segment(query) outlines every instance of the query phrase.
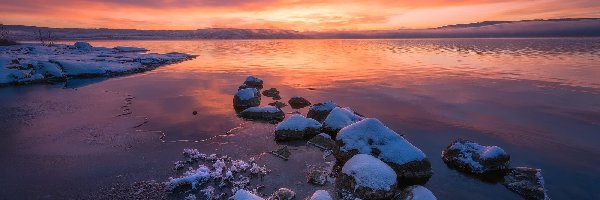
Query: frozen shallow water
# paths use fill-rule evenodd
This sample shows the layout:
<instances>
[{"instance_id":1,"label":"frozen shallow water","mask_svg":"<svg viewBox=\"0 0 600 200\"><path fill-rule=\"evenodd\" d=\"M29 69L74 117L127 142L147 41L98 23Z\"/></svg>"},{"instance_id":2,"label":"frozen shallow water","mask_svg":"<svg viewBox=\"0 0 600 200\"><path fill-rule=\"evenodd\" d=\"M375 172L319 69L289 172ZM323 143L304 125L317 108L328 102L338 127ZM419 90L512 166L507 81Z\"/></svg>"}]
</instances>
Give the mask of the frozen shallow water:
<instances>
[{"instance_id":1,"label":"frozen shallow water","mask_svg":"<svg viewBox=\"0 0 600 200\"><path fill-rule=\"evenodd\" d=\"M181 52L198 55L197 59L159 68L153 71L123 77L71 80L65 85L41 85L0 88L0 122L3 138L0 142L0 162L7 163L0 166L0 197L26 199L78 197L86 198L105 191L117 182L128 184L138 181L156 180L160 182L179 175L172 170L174 162L182 159L181 152L184 148L195 148L204 153L215 153L242 159L259 156L258 163L267 165L272 171L260 184L265 185L264 193L268 194L280 187L292 188L301 199L319 189L331 190L331 184L319 187L306 184L304 171L311 164L325 164L321 150L298 142L290 145L291 156L288 162L266 153L279 147L272 137L275 125L244 121L236 117L231 100L239 85L251 74L263 79L265 88L277 87L284 102L293 96L301 96L314 103L332 100L365 116L377 118L390 128L400 133L429 157L435 175L424 185L440 199L521 199L499 183L478 179L450 169L440 159L441 150L459 137L501 147L511 155L511 165L542 168L549 196L555 199L598 199L600 148L597 144L600 126L600 38L561 39L442 39L412 40L247 40L225 41L91 41L94 46L127 46L144 47L155 53ZM273 101L263 96L262 106ZM308 107L299 110L305 116ZM293 112L289 105L283 111Z\"/></svg>"}]
</instances>

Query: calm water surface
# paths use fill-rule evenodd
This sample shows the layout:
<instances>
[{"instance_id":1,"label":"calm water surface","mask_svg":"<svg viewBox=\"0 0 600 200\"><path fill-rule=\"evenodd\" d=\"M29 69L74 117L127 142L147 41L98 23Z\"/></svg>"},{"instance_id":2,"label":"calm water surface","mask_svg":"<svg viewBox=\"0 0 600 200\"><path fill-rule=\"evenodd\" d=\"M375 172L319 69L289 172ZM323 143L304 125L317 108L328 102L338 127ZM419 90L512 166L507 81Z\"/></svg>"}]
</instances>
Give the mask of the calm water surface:
<instances>
[{"instance_id":1,"label":"calm water surface","mask_svg":"<svg viewBox=\"0 0 600 200\"><path fill-rule=\"evenodd\" d=\"M81 181L82 177L93 179L100 176L115 176L119 174L134 174L132 180L164 179L170 175L169 168L185 146L204 150L234 153L236 148L258 149L276 147L272 139L261 141L247 140L246 147L209 141L199 142L220 135L246 122L237 118L232 107L232 96L247 75L254 75L264 79L266 88L275 87L280 89L284 101L296 95L305 97L314 103L330 100L353 108L363 115L379 119L391 128L405 135L407 139L426 153L432 163L435 175L425 185L441 199L520 199L498 183L488 182L448 169L440 159L441 150L457 138L471 139L486 145L498 145L511 154L511 165L542 168L550 198L557 199L600 199L600 91L600 38L573 39L441 39L411 40L292 40L206 41L102 41L90 42L95 46L133 46L149 48L152 52L166 53L175 51L196 54L198 58L145 73L109 79L75 80L68 83L65 90L62 85L32 86L0 89L1 103L6 114L0 125L9 127L4 139L0 161L15 162L15 167L4 167L1 172L15 182L2 181L1 185L11 192L22 192L27 182L9 174L36 171L31 167L16 167L45 163L57 173L46 178L31 174L32 179L51 186L57 178L93 186L94 182ZM81 127L100 138L103 132L125 132L152 136L143 140L127 140L121 135L92 142L86 137L72 139L65 144L63 138L73 138L63 131L66 127L77 132ZM283 187L298 188L301 199L318 188L302 186L302 173L288 175L276 183ZM126 119L114 119L127 94L136 97L128 108L134 113ZM102 154L76 152L96 151L97 143L118 149L123 146L137 150L99 150ZM299 147L295 153L302 162L311 160L302 156L321 154ZM40 186L34 193L56 197L53 192ZM266 132L250 136L234 136L239 138L270 137L268 126ZM273 167L285 168L285 162L272 159ZM178 141L162 143L158 138L159 131L165 134L164 141ZM56 159L66 157L67 168ZM74 152L64 147L81 145ZM65 173L70 167L79 174ZM77 121L81 126L74 127L69 121ZM262 104L271 103L270 99L263 98ZM145 122L139 129L130 127ZM32 143L33 137L42 141ZM57 191L66 186L58 184ZM131 124L120 125L129 119ZM42 156L39 161L29 159Z\"/></svg>"}]
</instances>

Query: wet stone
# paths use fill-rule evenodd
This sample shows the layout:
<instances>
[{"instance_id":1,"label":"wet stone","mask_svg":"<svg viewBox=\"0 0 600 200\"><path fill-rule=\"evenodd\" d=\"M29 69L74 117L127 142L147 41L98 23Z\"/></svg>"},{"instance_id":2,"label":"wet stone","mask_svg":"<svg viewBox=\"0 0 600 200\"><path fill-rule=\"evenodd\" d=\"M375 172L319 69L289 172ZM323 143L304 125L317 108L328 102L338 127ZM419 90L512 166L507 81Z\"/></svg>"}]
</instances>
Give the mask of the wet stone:
<instances>
[{"instance_id":1,"label":"wet stone","mask_svg":"<svg viewBox=\"0 0 600 200\"><path fill-rule=\"evenodd\" d=\"M306 99L302 97L297 96L293 96L288 102L291 107L295 109L298 109L306 107L311 105L311 102Z\"/></svg>"},{"instance_id":2,"label":"wet stone","mask_svg":"<svg viewBox=\"0 0 600 200\"><path fill-rule=\"evenodd\" d=\"M271 88L269 89L265 90L261 93L265 96L268 97L278 97L280 92L275 88Z\"/></svg>"},{"instance_id":3,"label":"wet stone","mask_svg":"<svg viewBox=\"0 0 600 200\"><path fill-rule=\"evenodd\" d=\"M271 195L268 199L271 200L290 200L294 199L295 195L295 192L287 188L280 188Z\"/></svg>"},{"instance_id":4,"label":"wet stone","mask_svg":"<svg viewBox=\"0 0 600 200\"><path fill-rule=\"evenodd\" d=\"M287 104L283 102L277 101L273 102L268 104L268 105L277 107L278 108L282 108L287 106Z\"/></svg>"},{"instance_id":5,"label":"wet stone","mask_svg":"<svg viewBox=\"0 0 600 200\"><path fill-rule=\"evenodd\" d=\"M328 135L324 133L320 133L322 134L317 135L308 141L307 143L315 146L323 150L331 150L333 149L335 145L335 141Z\"/></svg>"},{"instance_id":6,"label":"wet stone","mask_svg":"<svg viewBox=\"0 0 600 200\"><path fill-rule=\"evenodd\" d=\"M288 160L291 154L287 146L282 146L282 147L276 150L268 152L271 154L281 158L285 160Z\"/></svg>"},{"instance_id":7,"label":"wet stone","mask_svg":"<svg viewBox=\"0 0 600 200\"><path fill-rule=\"evenodd\" d=\"M547 193L544 185L544 181L543 177L541 173L541 169L530 168L524 167L518 167L516 168L510 169L509 173L505 176L503 184L508 188L524 197L525 199L544 200L548 200L550 199Z\"/></svg>"}]
</instances>

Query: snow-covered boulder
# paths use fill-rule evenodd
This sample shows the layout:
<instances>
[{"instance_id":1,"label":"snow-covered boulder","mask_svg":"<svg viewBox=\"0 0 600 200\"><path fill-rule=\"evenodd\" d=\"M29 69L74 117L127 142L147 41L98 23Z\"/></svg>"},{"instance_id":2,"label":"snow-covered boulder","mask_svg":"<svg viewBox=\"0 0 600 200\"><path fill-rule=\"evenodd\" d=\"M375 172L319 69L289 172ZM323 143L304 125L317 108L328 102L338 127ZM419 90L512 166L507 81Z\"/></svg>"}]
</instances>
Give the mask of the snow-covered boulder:
<instances>
[{"instance_id":1,"label":"snow-covered boulder","mask_svg":"<svg viewBox=\"0 0 600 200\"><path fill-rule=\"evenodd\" d=\"M318 191L314 192L310 198L307 199L309 200L333 200L333 199L329 193L325 190L316 190Z\"/></svg>"},{"instance_id":2,"label":"snow-covered boulder","mask_svg":"<svg viewBox=\"0 0 600 200\"><path fill-rule=\"evenodd\" d=\"M308 118L312 118L322 123L325 119L333 109L337 107L337 105L332 101L326 101L328 102L314 104L310 107L308 112L307 115Z\"/></svg>"},{"instance_id":3,"label":"snow-covered boulder","mask_svg":"<svg viewBox=\"0 0 600 200\"><path fill-rule=\"evenodd\" d=\"M145 48L135 47L128 47L122 46L119 46L112 48L116 50L119 52L145 52L149 51L149 50Z\"/></svg>"},{"instance_id":4,"label":"snow-covered boulder","mask_svg":"<svg viewBox=\"0 0 600 200\"><path fill-rule=\"evenodd\" d=\"M304 116L298 114L294 114L278 124L275 130L275 140L280 141L300 140L304 139L308 139L316 135L318 135L322 124L313 119L304 117Z\"/></svg>"},{"instance_id":5,"label":"snow-covered boulder","mask_svg":"<svg viewBox=\"0 0 600 200\"><path fill-rule=\"evenodd\" d=\"M548 200L550 199L545 188L544 183L544 179L541 173L541 169L530 168L524 167L518 167L509 170L511 171L504 177L504 185L509 189L514 191L522 196L527 199L544 200Z\"/></svg>"},{"instance_id":6,"label":"snow-covered boulder","mask_svg":"<svg viewBox=\"0 0 600 200\"><path fill-rule=\"evenodd\" d=\"M295 192L287 188L280 188L271 195L268 199L271 200L290 200L294 199L295 195L296 195Z\"/></svg>"},{"instance_id":7,"label":"snow-covered boulder","mask_svg":"<svg viewBox=\"0 0 600 200\"><path fill-rule=\"evenodd\" d=\"M242 189L238 190L237 190L235 194L229 199L236 200L264 200L264 199L246 190Z\"/></svg>"},{"instance_id":8,"label":"snow-covered boulder","mask_svg":"<svg viewBox=\"0 0 600 200\"><path fill-rule=\"evenodd\" d=\"M255 88L248 88L244 89L238 90L234 96L233 103L235 108L246 108L250 107L259 106L260 104L260 100L261 100L259 91Z\"/></svg>"},{"instance_id":9,"label":"snow-covered boulder","mask_svg":"<svg viewBox=\"0 0 600 200\"><path fill-rule=\"evenodd\" d=\"M336 107L330 112L323 122L323 131L331 135L335 135L343 128L351 124L359 121L364 118L355 113L349 108L344 108Z\"/></svg>"},{"instance_id":10,"label":"snow-covered boulder","mask_svg":"<svg viewBox=\"0 0 600 200\"><path fill-rule=\"evenodd\" d=\"M423 152L413 145L400 135L382 124L379 120L372 118L367 118L343 128L337 135L336 140L337 145L333 152L338 162L342 163L357 154L368 154L378 158L392 167L397 173L399 178L416 179L427 178L431 176L432 172L430 163Z\"/></svg>"},{"instance_id":11,"label":"snow-covered boulder","mask_svg":"<svg viewBox=\"0 0 600 200\"><path fill-rule=\"evenodd\" d=\"M77 41L79 42L75 42L73 46L80 50L91 50L93 49L92 45L86 42Z\"/></svg>"},{"instance_id":12,"label":"snow-covered boulder","mask_svg":"<svg viewBox=\"0 0 600 200\"><path fill-rule=\"evenodd\" d=\"M240 111L240 116L247 119L257 120L270 121L279 121L284 119L285 117L285 113L281 110L278 108L271 106L265 106L261 107L251 107L246 109L241 112Z\"/></svg>"},{"instance_id":13,"label":"snow-covered boulder","mask_svg":"<svg viewBox=\"0 0 600 200\"><path fill-rule=\"evenodd\" d=\"M298 109L306 107L311 105L311 102L306 99L302 97L296 96L294 96L289 99L291 100L288 100L289 105L294 109Z\"/></svg>"},{"instance_id":14,"label":"snow-covered boulder","mask_svg":"<svg viewBox=\"0 0 600 200\"><path fill-rule=\"evenodd\" d=\"M508 169L510 157L502 148L495 146L483 146L477 143L468 140L458 139L451 144L442 151L442 160L448 165L461 171L477 174L484 174L490 172L499 171Z\"/></svg>"},{"instance_id":15,"label":"snow-covered boulder","mask_svg":"<svg viewBox=\"0 0 600 200\"><path fill-rule=\"evenodd\" d=\"M247 77L244 83L242 83L250 87L259 88L259 89L263 87L263 80L262 80L258 78L253 76L248 76L250 77Z\"/></svg>"},{"instance_id":16,"label":"snow-covered boulder","mask_svg":"<svg viewBox=\"0 0 600 200\"><path fill-rule=\"evenodd\" d=\"M341 172L336 180L336 184L338 188L345 192L349 192L353 194L353 196L363 199L391 199L396 190L397 184L397 176L393 169L385 163L380 160L379 159L367 154L356 154L343 165Z\"/></svg>"},{"instance_id":17,"label":"snow-covered boulder","mask_svg":"<svg viewBox=\"0 0 600 200\"><path fill-rule=\"evenodd\" d=\"M399 200L438 200L435 196L431 191L424 187L419 185L414 185L406 188L401 191L394 199Z\"/></svg>"}]
</instances>

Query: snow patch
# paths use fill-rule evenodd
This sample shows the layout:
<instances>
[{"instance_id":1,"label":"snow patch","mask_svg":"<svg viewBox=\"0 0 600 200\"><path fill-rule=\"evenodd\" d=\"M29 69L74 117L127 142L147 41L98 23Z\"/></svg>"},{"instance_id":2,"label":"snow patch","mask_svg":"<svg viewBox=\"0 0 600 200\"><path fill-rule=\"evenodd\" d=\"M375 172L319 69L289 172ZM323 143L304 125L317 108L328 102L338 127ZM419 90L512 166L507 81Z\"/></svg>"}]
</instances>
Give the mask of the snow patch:
<instances>
[{"instance_id":1,"label":"snow patch","mask_svg":"<svg viewBox=\"0 0 600 200\"><path fill-rule=\"evenodd\" d=\"M298 114L294 114L289 117L284 121L278 124L276 128L276 131L281 130L287 130L302 131L308 128L318 129L321 127L321 123L313 119L304 117L304 116Z\"/></svg>"},{"instance_id":2,"label":"snow patch","mask_svg":"<svg viewBox=\"0 0 600 200\"><path fill-rule=\"evenodd\" d=\"M325 119L323 124L327 127L333 129L340 129L344 128L344 127L361 120L363 118L357 115L349 108L343 108L335 107Z\"/></svg>"}]
</instances>

